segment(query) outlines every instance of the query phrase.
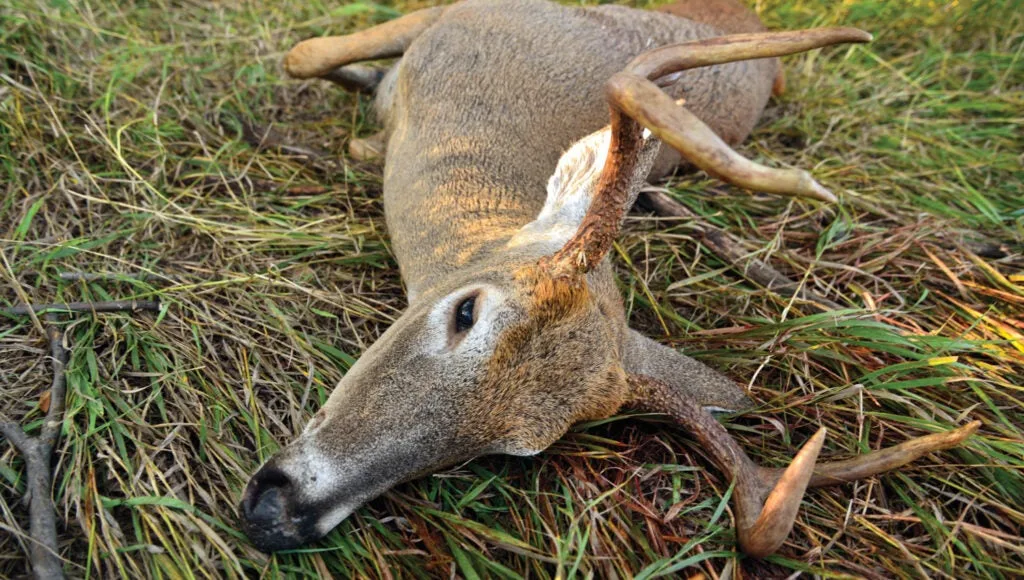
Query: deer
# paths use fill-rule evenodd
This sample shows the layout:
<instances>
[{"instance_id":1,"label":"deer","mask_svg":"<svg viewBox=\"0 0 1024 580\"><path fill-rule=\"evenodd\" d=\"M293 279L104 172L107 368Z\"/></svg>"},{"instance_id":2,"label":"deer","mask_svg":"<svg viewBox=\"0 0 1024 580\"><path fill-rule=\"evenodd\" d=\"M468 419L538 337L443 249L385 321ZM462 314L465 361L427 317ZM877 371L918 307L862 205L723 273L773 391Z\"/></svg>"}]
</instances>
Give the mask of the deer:
<instances>
[{"instance_id":1,"label":"deer","mask_svg":"<svg viewBox=\"0 0 1024 580\"><path fill-rule=\"evenodd\" d=\"M786 542L807 488L849 482L896 469L928 453L959 445L980 427L978 421L842 461L817 462L827 433L823 427L804 444L786 469L757 466L716 417L716 413L748 411L754 405L742 387L712 368L629 328L608 252L641 187L681 167L697 168L744 189L835 203L837 198L804 170L764 167L732 150L748 137L771 95L785 87L778 57L832 45L871 41L868 32L844 27L768 32L753 11L734 0L681 0L652 11L619 6L569 7L542 0L466 0L419 10L353 34L304 40L285 55L284 70L295 79L328 79L353 92L372 93L384 144L383 201L388 234L408 297L408 308L356 361L298 437L268 459L248 481L239 505L241 527L258 550L270 552L294 548L323 537L363 504L396 485L487 454L528 456L540 453L578 423L610 417L628 408L667 415L695 438L710 459L735 485L732 498L739 550L755 558L772 554ZM390 68L359 63L398 58Z\"/></svg>"}]
</instances>

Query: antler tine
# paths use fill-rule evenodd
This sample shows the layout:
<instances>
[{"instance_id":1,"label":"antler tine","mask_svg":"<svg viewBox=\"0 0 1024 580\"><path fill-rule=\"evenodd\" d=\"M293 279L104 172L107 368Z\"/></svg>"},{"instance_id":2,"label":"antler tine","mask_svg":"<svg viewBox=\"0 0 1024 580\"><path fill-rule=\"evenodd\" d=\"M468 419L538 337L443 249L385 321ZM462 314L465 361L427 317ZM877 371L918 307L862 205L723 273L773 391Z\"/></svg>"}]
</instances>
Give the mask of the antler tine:
<instances>
[{"instance_id":1,"label":"antler tine","mask_svg":"<svg viewBox=\"0 0 1024 580\"><path fill-rule=\"evenodd\" d=\"M737 34L723 36L671 45L650 50L638 56L626 67L625 71L652 81L669 74L690 69L745 60L785 56L836 44L870 42L873 38L871 34L859 29L844 27L825 27L806 30Z\"/></svg>"},{"instance_id":2,"label":"antler tine","mask_svg":"<svg viewBox=\"0 0 1024 580\"><path fill-rule=\"evenodd\" d=\"M848 460L827 463L816 466L813 475L808 483L808 487L822 487L860 480L904 466L931 452L949 449L960 445L980 428L981 421L974 421L959 428L912 439L897 445ZM784 470L761 468L761 476L765 481L773 482L781 478Z\"/></svg>"},{"instance_id":3,"label":"antler tine","mask_svg":"<svg viewBox=\"0 0 1024 580\"><path fill-rule=\"evenodd\" d=\"M734 480L733 500L736 513L738 541L744 552L757 558L772 554L784 543L792 528L802 499L807 487L827 486L872 476L904 465L930 452L951 448L961 443L979 428L980 422L974 422L954 430L913 439L902 444L841 462L817 464L817 460L827 432L823 427L805 444L788 467L784 469L761 468L755 465L720 423L708 413L665 384L646 376L633 375L628 378L633 397L632 404L643 410L669 414L685 429L693 434L720 469Z\"/></svg>"},{"instance_id":4,"label":"antler tine","mask_svg":"<svg viewBox=\"0 0 1024 580\"><path fill-rule=\"evenodd\" d=\"M606 92L611 110L611 140L608 157L592 202L582 225L560 251L550 258L548 265L556 275L586 272L600 261L610 248L627 210L654 161L654 153L642 159L633 159L643 152L656 151L641 125L661 140L679 151L690 161L705 171L744 188L778 194L804 196L831 202L837 201L834 195L819 184L806 171L769 168L748 160L736 153L699 119L662 92L653 82L660 77L687 69L742 60L782 56L839 43L871 41L871 34L852 28L822 28L802 31L732 35L673 45L653 50L639 56L606 83Z\"/></svg>"},{"instance_id":5,"label":"antler tine","mask_svg":"<svg viewBox=\"0 0 1024 580\"><path fill-rule=\"evenodd\" d=\"M660 140L678 151L693 164L712 175L746 189L781 195L804 197L835 203L838 199L804 170L771 168L746 159L731 148L701 120L684 107L676 106L674 101L650 82L626 73L620 73L612 80L621 85L618 90L622 95L619 105L626 114L650 129Z\"/></svg>"}]
</instances>

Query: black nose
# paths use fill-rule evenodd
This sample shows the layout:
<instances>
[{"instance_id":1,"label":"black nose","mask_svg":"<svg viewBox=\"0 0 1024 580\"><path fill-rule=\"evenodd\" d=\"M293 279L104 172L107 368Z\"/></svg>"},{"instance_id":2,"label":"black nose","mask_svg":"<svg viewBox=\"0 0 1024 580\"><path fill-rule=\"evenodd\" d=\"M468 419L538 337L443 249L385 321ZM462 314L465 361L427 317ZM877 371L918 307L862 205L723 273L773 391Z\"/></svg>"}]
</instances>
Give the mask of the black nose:
<instances>
[{"instance_id":1,"label":"black nose","mask_svg":"<svg viewBox=\"0 0 1024 580\"><path fill-rule=\"evenodd\" d=\"M286 501L292 490L291 480L282 470L267 464L253 476L248 484L242 500L243 515L251 525L267 524L281 520L286 511Z\"/></svg>"},{"instance_id":2,"label":"black nose","mask_svg":"<svg viewBox=\"0 0 1024 580\"><path fill-rule=\"evenodd\" d=\"M311 517L310 510L304 509L299 505L291 478L284 471L268 463L252 477L246 488L241 501L241 510L243 518L243 529L254 545L263 552L270 552L295 548L318 537L313 525L316 518Z\"/></svg>"}]
</instances>

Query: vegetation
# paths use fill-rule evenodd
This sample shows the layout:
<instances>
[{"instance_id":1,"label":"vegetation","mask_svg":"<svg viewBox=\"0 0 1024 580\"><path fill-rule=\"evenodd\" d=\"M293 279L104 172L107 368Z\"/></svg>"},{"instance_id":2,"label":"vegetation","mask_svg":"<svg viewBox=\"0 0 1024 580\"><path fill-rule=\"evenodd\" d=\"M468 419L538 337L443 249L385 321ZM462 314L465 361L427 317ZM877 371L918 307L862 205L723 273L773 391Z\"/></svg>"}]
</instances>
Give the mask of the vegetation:
<instances>
[{"instance_id":1,"label":"vegetation","mask_svg":"<svg viewBox=\"0 0 1024 580\"><path fill-rule=\"evenodd\" d=\"M304 37L360 29L424 5L327 2L148 2L7 0L0 13L0 304L159 299L160 312L62 316L69 344L67 415L57 452L54 491L65 572L74 577L168 578L315 575L346 577L651 577L677 574L715 578L817 576L1007 578L1024 574L1024 411L1024 170L1024 15L1015 1L761 0L756 7L772 29L844 24L871 30L875 43L786 58L788 91L772 103L743 153L768 164L805 167L842 197L838 206L753 195L698 174L681 175L666 188L700 220L666 220L635 212L617 247L616 263L633 325L744 382L761 407L730 422L730 429L761 464L781 466L820 425L830 429L823 457L841 458L980 418L985 426L962 448L926 457L900 473L809 494L790 540L777 556L759 562L737 555L727 499L729 485L685 434L657 417L627 417L581 426L538 458L488 457L403 485L365 506L316 546L272 557L257 552L236 529L237 501L250 473L304 426L354 360L403 311L405 299L382 219L380 163L357 162L344 154L349 138L375 130L367 102L325 83L287 81L278 65L285 50ZM0 411L38 432L51 379L44 325L33 317L0 315ZM842 308L825 312L810 303L783 298L748 281L700 244L698 221L717 225L745 241L743 247ZM24 462L10 445L0 442L0 577L25 572ZM119 276L62 279L67 271ZM273 128L262 148L251 145Z\"/></svg>"}]
</instances>

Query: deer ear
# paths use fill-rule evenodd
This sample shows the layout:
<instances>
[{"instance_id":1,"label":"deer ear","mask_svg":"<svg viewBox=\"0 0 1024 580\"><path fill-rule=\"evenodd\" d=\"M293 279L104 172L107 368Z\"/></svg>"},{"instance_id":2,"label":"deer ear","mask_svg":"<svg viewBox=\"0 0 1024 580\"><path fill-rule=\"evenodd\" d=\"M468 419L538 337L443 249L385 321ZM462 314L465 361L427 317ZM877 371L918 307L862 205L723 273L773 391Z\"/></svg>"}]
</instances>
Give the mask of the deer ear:
<instances>
[{"instance_id":1,"label":"deer ear","mask_svg":"<svg viewBox=\"0 0 1024 580\"><path fill-rule=\"evenodd\" d=\"M554 172L548 181L546 202L536 219L522 227L507 244L509 248L538 244L542 254L551 254L563 247L577 232L593 202L604 168L609 157L612 138L611 126L607 126L577 141L560 157ZM642 130L642 141L634 154L638 156L637 163L631 165L636 173L625 180L628 188L626 209L632 206L653 165L662 143L647 130Z\"/></svg>"},{"instance_id":2,"label":"deer ear","mask_svg":"<svg viewBox=\"0 0 1024 580\"><path fill-rule=\"evenodd\" d=\"M508 247L541 244L552 252L563 246L575 233L590 207L604 165L607 158L611 136L610 127L606 127L585 137L571 146L560 158L553 174L548 181L546 202L536 219L522 227L508 243Z\"/></svg>"},{"instance_id":3,"label":"deer ear","mask_svg":"<svg viewBox=\"0 0 1024 580\"><path fill-rule=\"evenodd\" d=\"M752 407L751 401L740 387L734 382L706 365L652 340L630 329L625 341L622 358L624 368L628 374L649 376L674 388L678 392L684 394L688 400L710 411L725 411L730 412L746 410Z\"/></svg>"}]
</instances>

